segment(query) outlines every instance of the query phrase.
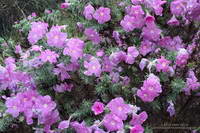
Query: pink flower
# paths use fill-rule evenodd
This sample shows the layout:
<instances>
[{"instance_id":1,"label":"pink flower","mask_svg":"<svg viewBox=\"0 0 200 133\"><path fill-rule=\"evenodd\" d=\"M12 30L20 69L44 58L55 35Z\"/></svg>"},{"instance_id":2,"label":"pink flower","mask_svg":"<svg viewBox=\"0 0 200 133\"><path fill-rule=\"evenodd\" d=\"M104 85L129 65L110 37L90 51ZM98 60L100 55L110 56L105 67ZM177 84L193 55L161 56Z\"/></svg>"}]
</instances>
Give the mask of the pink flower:
<instances>
[{"instance_id":1,"label":"pink flower","mask_svg":"<svg viewBox=\"0 0 200 133\"><path fill-rule=\"evenodd\" d=\"M82 123L78 123L76 120L75 122L71 122L70 124L72 128L77 132L75 133L92 133L92 129L89 127L87 127L84 121Z\"/></svg>"},{"instance_id":2,"label":"pink flower","mask_svg":"<svg viewBox=\"0 0 200 133\"><path fill-rule=\"evenodd\" d=\"M63 82L65 79L70 79L71 78L69 74L68 75L68 71L70 71L67 66L63 63L59 63L61 64L57 64L57 68L53 68L55 69L53 70L54 74L60 76L60 78Z\"/></svg>"},{"instance_id":3,"label":"pink flower","mask_svg":"<svg viewBox=\"0 0 200 133\"><path fill-rule=\"evenodd\" d=\"M69 8L70 4L67 2L63 3L61 3L60 8L65 9L65 8Z\"/></svg>"},{"instance_id":4,"label":"pink flower","mask_svg":"<svg viewBox=\"0 0 200 133\"><path fill-rule=\"evenodd\" d=\"M143 17L138 17L126 15L122 21L121 20L120 24L123 28L124 30L128 32L132 31L136 28L140 28L144 25L144 21Z\"/></svg>"},{"instance_id":5,"label":"pink flower","mask_svg":"<svg viewBox=\"0 0 200 133\"><path fill-rule=\"evenodd\" d=\"M144 128L140 125L134 125L136 126L132 127L130 133L144 133Z\"/></svg>"},{"instance_id":6,"label":"pink flower","mask_svg":"<svg viewBox=\"0 0 200 133\"><path fill-rule=\"evenodd\" d=\"M38 21L40 22L32 22L31 25L31 30L30 30L28 35L28 39L31 44L34 44L38 42L36 41L38 41L43 38L43 37L47 31L48 25L47 23L42 22Z\"/></svg>"},{"instance_id":7,"label":"pink flower","mask_svg":"<svg viewBox=\"0 0 200 133\"><path fill-rule=\"evenodd\" d=\"M168 72L169 71L169 67L170 61L169 62L166 58L165 60L165 56L164 58L162 55L160 59L157 59L156 69L158 72L163 71L164 72Z\"/></svg>"},{"instance_id":8,"label":"pink flower","mask_svg":"<svg viewBox=\"0 0 200 133\"><path fill-rule=\"evenodd\" d=\"M68 128L69 126L69 121L64 120L66 121L61 121L58 126L58 128L62 130Z\"/></svg>"},{"instance_id":9,"label":"pink flower","mask_svg":"<svg viewBox=\"0 0 200 133\"><path fill-rule=\"evenodd\" d=\"M178 26L180 24L178 20L176 18L174 14L171 19L167 22L168 25L173 26Z\"/></svg>"},{"instance_id":10,"label":"pink flower","mask_svg":"<svg viewBox=\"0 0 200 133\"><path fill-rule=\"evenodd\" d=\"M137 51L136 47L132 46L130 47L128 47L128 49L126 57L126 63L131 64L133 64L135 60L135 59L139 54L138 49Z\"/></svg>"},{"instance_id":11,"label":"pink flower","mask_svg":"<svg viewBox=\"0 0 200 133\"><path fill-rule=\"evenodd\" d=\"M109 21L110 21L111 17L110 12L111 14L111 10L109 8L99 7L101 8L97 9L93 15L94 19L96 19L97 20L99 24L103 24Z\"/></svg>"},{"instance_id":12,"label":"pink flower","mask_svg":"<svg viewBox=\"0 0 200 133\"><path fill-rule=\"evenodd\" d=\"M14 117L18 117L21 110L20 106L21 104L19 99L17 98L11 98L7 99L6 103L5 103L7 108L9 108L5 111L10 114Z\"/></svg>"},{"instance_id":13,"label":"pink flower","mask_svg":"<svg viewBox=\"0 0 200 133\"><path fill-rule=\"evenodd\" d=\"M198 80L196 76L195 75L194 71L190 70L188 73L188 77L186 79L186 87L182 89L184 90L186 95L190 95L191 93L191 91L195 91L199 89L200 89L200 82L198 82Z\"/></svg>"},{"instance_id":14,"label":"pink flower","mask_svg":"<svg viewBox=\"0 0 200 133\"><path fill-rule=\"evenodd\" d=\"M158 41L160 39L161 31L157 26L153 24L154 25L150 24L152 25L148 25L142 29L142 37L145 39L154 41Z\"/></svg>"},{"instance_id":15,"label":"pink flower","mask_svg":"<svg viewBox=\"0 0 200 133\"><path fill-rule=\"evenodd\" d=\"M34 45L31 47L31 51L34 51L39 52L37 51L41 52L42 50L42 46Z\"/></svg>"},{"instance_id":16,"label":"pink flower","mask_svg":"<svg viewBox=\"0 0 200 133\"><path fill-rule=\"evenodd\" d=\"M78 38L72 38L68 40L66 46L66 47L63 52L64 55L67 55L71 57L71 61L73 62L78 60L78 59L82 58L83 54L83 50L84 46L85 45L83 41Z\"/></svg>"},{"instance_id":17,"label":"pink flower","mask_svg":"<svg viewBox=\"0 0 200 133\"><path fill-rule=\"evenodd\" d=\"M50 33L49 31L46 35L47 37L47 41L48 45L53 46L60 48L63 48L64 46L65 41L67 38L67 34L60 31L61 29L61 28L57 26L53 26L50 31Z\"/></svg>"},{"instance_id":18,"label":"pink flower","mask_svg":"<svg viewBox=\"0 0 200 133\"><path fill-rule=\"evenodd\" d=\"M89 41L90 39L93 43L97 44L100 43L101 39L101 38L98 33L97 31L92 28L89 28L85 29L84 33L87 37Z\"/></svg>"},{"instance_id":19,"label":"pink flower","mask_svg":"<svg viewBox=\"0 0 200 133\"><path fill-rule=\"evenodd\" d=\"M90 4L86 5L88 6L85 6L83 13L83 14L87 20L92 20L93 16L93 15L95 11L94 7Z\"/></svg>"},{"instance_id":20,"label":"pink flower","mask_svg":"<svg viewBox=\"0 0 200 133\"><path fill-rule=\"evenodd\" d=\"M130 123L132 126L137 125L142 125L144 121L145 122L147 120L148 116L146 112L144 111L142 112L141 113L137 115L138 114L133 114L132 117L131 121L130 122Z\"/></svg>"},{"instance_id":21,"label":"pink flower","mask_svg":"<svg viewBox=\"0 0 200 133\"><path fill-rule=\"evenodd\" d=\"M134 19L135 18L128 15L126 15L122 21L121 20L120 24L123 28L125 31L130 32L128 31L133 31L135 28L134 23L133 25Z\"/></svg>"},{"instance_id":22,"label":"pink flower","mask_svg":"<svg viewBox=\"0 0 200 133\"><path fill-rule=\"evenodd\" d=\"M186 65L189 58L189 54L186 49L182 48L178 51L178 53L176 59L176 65L180 67L185 67L185 65Z\"/></svg>"},{"instance_id":23,"label":"pink flower","mask_svg":"<svg viewBox=\"0 0 200 133\"><path fill-rule=\"evenodd\" d=\"M131 0L132 4L137 5L145 3L144 2L144 0Z\"/></svg>"},{"instance_id":24,"label":"pink flower","mask_svg":"<svg viewBox=\"0 0 200 133\"><path fill-rule=\"evenodd\" d=\"M105 126L107 130L111 132L112 131L117 131L122 129L124 125L122 120L117 116L115 114L109 113L111 114L106 114L104 117L103 121L103 125Z\"/></svg>"},{"instance_id":25,"label":"pink flower","mask_svg":"<svg viewBox=\"0 0 200 133\"><path fill-rule=\"evenodd\" d=\"M129 16L138 17L143 18L145 13L144 12L141 6L139 5L133 6L133 5L129 7L128 7L126 11Z\"/></svg>"},{"instance_id":26,"label":"pink flower","mask_svg":"<svg viewBox=\"0 0 200 133\"><path fill-rule=\"evenodd\" d=\"M148 78L146 79L148 80L145 80L142 87L137 92L137 96L141 98L144 102L151 102L153 101L155 97L159 96L159 95L162 91L162 90L159 78L156 76L152 74L150 74Z\"/></svg>"},{"instance_id":27,"label":"pink flower","mask_svg":"<svg viewBox=\"0 0 200 133\"><path fill-rule=\"evenodd\" d=\"M114 114L120 118L120 119L125 120L127 119L128 113L130 113L132 108L131 107L130 105L124 103L124 101L122 97L118 97L118 98L113 99L107 104L109 105L107 105L110 110L112 114Z\"/></svg>"},{"instance_id":28,"label":"pink flower","mask_svg":"<svg viewBox=\"0 0 200 133\"><path fill-rule=\"evenodd\" d=\"M46 50L41 52L41 55L38 57L40 58L42 62L47 63L45 62L56 63L57 61L57 57L58 59L59 55L53 51L52 51L48 49Z\"/></svg>"},{"instance_id":29,"label":"pink flower","mask_svg":"<svg viewBox=\"0 0 200 133\"><path fill-rule=\"evenodd\" d=\"M140 55L141 53L144 57L145 56L149 53L155 50L155 44L147 40L145 40L141 42L140 49L139 48Z\"/></svg>"},{"instance_id":30,"label":"pink flower","mask_svg":"<svg viewBox=\"0 0 200 133\"><path fill-rule=\"evenodd\" d=\"M72 90L73 86L73 84L61 83L63 84L58 85L57 84L54 88L55 91L61 93L66 91L70 92Z\"/></svg>"},{"instance_id":31,"label":"pink flower","mask_svg":"<svg viewBox=\"0 0 200 133\"><path fill-rule=\"evenodd\" d=\"M91 108L95 115L99 115L99 114L103 113L104 109L104 104L100 102L95 102L92 107L93 108Z\"/></svg>"},{"instance_id":32,"label":"pink flower","mask_svg":"<svg viewBox=\"0 0 200 133\"><path fill-rule=\"evenodd\" d=\"M184 0L174 0L176 1L172 1L170 4L170 9L172 14L175 15L179 16L180 15L184 14L185 11Z\"/></svg>"},{"instance_id":33,"label":"pink flower","mask_svg":"<svg viewBox=\"0 0 200 133\"><path fill-rule=\"evenodd\" d=\"M109 58L111 62L112 63L114 64L112 65L116 65L120 63L121 62L126 60L126 53L122 51L118 51L113 53L109 56Z\"/></svg>"},{"instance_id":34,"label":"pink flower","mask_svg":"<svg viewBox=\"0 0 200 133\"><path fill-rule=\"evenodd\" d=\"M83 73L88 76L92 76L93 74L97 77L99 77L101 73L102 69L101 71L101 65L98 60L97 58L93 57L91 59L90 58L88 63L88 61L84 61L84 66L87 70Z\"/></svg>"},{"instance_id":35,"label":"pink flower","mask_svg":"<svg viewBox=\"0 0 200 133\"><path fill-rule=\"evenodd\" d=\"M153 9L156 15L158 15L162 16L162 12L163 10L162 5L166 3L166 1L158 0L146 0L145 2L149 7Z\"/></svg>"},{"instance_id":36,"label":"pink flower","mask_svg":"<svg viewBox=\"0 0 200 133\"><path fill-rule=\"evenodd\" d=\"M105 56L103 60L102 71L107 72L111 72L112 71L114 67L112 63L109 58L110 57Z\"/></svg>"},{"instance_id":37,"label":"pink flower","mask_svg":"<svg viewBox=\"0 0 200 133\"><path fill-rule=\"evenodd\" d=\"M16 45L15 48L15 53L17 54L21 54L22 53L22 49L20 45Z\"/></svg>"}]
</instances>

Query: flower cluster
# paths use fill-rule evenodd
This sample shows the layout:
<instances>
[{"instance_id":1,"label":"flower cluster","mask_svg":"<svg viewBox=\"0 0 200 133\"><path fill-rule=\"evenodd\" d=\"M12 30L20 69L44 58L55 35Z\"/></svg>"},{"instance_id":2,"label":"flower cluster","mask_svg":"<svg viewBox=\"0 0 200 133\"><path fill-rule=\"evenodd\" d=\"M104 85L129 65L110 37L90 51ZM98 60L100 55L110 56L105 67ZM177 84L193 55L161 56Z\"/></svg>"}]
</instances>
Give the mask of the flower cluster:
<instances>
[{"instance_id":1,"label":"flower cluster","mask_svg":"<svg viewBox=\"0 0 200 133\"><path fill-rule=\"evenodd\" d=\"M43 22L39 22L41 21L37 22L32 22L31 25L31 30L30 30L28 35L28 39L31 44L35 44L36 43L41 39L43 38L48 29L46 28L48 28L48 24Z\"/></svg>"},{"instance_id":2,"label":"flower cluster","mask_svg":"<svg viewBox=\"0 0 200 133\"><path fill-rule=\"evenodd\" d=\"M110 12L111 14L111 10L109 8L101 7L99 8L95 11L94 7L90 4L88 5L84 8L84 12L83 13L86 19L90 20L94 18L95 19L97 20L99 24L103 24L109 21L110 21L111 17Z\"/></svg>"},{"instance_id":3,"label":"flower cluster","mask_svg":"<svg viewBox=\"0 0 200 133\"><path fill-rule=\"evenodd\" d=\"M35 90L27 90L27 91L19 93L17 95L6 99L6 105L7 109L6 112L10 114L14 117L18 117L21 113L25 116L27 124L33 124L33 119L37 118L39 124L43 124L45 132L49 132L51 129L51 125L58 121L59 119L59 115L57 110L56 109L56 103L52 101L51 97L49 96L42 96L38 94Z\"/></svg>"},{"instance_id":4,"label":"flower cluster","mask_svg":"<svg viewBox=\"0 0 200 133\"><path fill-rule=\"evenodd\" d=\"M162 90L159 78L153 74L150 74L148 78L146 79L148 80L145 80L142 87L137 92L137 96L141 98L144 102L152 102L155 98L155 97L159 96L159 95L162 91Z\"/></svg>"}]
</instances>

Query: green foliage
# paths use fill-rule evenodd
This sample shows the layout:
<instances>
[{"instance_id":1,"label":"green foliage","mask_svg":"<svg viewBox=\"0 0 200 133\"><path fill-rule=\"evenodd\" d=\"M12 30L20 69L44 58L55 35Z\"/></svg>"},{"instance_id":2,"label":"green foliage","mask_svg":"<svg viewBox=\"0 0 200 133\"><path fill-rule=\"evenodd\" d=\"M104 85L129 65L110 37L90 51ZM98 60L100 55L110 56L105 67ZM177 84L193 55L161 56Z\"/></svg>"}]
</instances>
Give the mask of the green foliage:
<instances>
[{"instance_id":1,"label":"green foliage","mask_svg":"<svg viewBox=\"0 0 200 133\"><path fill-rule=\"evenodd\" d=\"M13 124L14 118L12 116L8 115L7 116L1 117L0 120L0 132L4 132L9 129L7 128L9 127L12 122Z\"/></svg>"},{"instance_id":2,"label":"green foliage","mask_svg":"<svg viewBox=\"0 0 200 133\"><path fill-rule=\"evenodd\" d=\"M182 91L182 90L185 86L185 84L184 80L183 80L180 78L175 78L175 79L171 81L170 88L171 86L171 92L168 96L168 100L170 100L175 101L177 96L178 96L178 93L179 95Z\"/></svg>"}]
</instances>

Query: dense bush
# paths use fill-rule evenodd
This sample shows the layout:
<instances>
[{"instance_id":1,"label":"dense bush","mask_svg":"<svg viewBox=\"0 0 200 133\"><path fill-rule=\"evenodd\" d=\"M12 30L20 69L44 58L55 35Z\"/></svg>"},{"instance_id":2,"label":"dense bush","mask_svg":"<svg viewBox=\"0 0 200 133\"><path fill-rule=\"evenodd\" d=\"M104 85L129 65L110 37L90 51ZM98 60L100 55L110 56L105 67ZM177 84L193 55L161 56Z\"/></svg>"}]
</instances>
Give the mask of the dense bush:
<instances>
[{"instance_id":1,"label":"dense bush","mask_svg":"<svg viewBox=\"0 0 200 133\"><path fill-rule=\"evenodd\" d=\"M23 132L33 132L40 133L44 132L49 133L58 133L62 132L71 133L75 132L80 133L102 133L111 132L124 133L128 132L133 133L170 132L174 133L191 132L198 132L200 123L199 91L200 87L200 51L200 32L199 27L200 15L200 2L197 0L139 0L104 0L70 0L61 4L59 10L45 10L44 14L40 15L32 14L16 23L14 27L18 32L13 39L7 40L1 39L1 60L2 65L0 71L1 107L0 111L2 115L0 123L5 123L0 126L0 131Z\"/></svg>"}]
</instances>

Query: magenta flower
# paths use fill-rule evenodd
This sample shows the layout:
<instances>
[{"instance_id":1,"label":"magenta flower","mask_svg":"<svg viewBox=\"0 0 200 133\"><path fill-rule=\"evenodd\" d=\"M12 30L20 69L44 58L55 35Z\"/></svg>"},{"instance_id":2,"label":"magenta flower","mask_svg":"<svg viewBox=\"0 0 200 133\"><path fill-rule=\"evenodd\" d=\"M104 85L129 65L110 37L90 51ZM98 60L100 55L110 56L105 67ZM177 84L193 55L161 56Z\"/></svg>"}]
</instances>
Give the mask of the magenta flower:
<instances>
[{"instance_id":1,"label":"magenta flower","mask_svg":"<svg viewBox=\"0 0 200 133\"><path fill-rule=\"evenodd\" d=\"M188 77L186 79L186 87L182 89L184 90L186 95L190 95L192 90L193 91L200 89L200 81L199 83L197 78L198 77L196 77L194 72L191 70L188 72Z\"/></svg>"},{"instance_id":2,"label":"magenta flower","mask_svg":"<svg viewBox=\"0 0 200 133\"><path fill-rule=\"evenodd\" d=\"M177 20L175 15L173 15L171 19L167 22L168 25L173 26L179 26L179 24L180 24L178 20Z\"/></svg>"},{"instance_id":3,"label":"magenta flower","mask_svg":"<svg viewBox=\"0 0 200 133\"><path fill-rule=\"evenodd\" d=\"M136 126L132 127L130 133L144 133L144 128L140 125L134 125Z\"/></svg>"},{"instance_id":4,"label":"magenta flower","mask_svg":"<svg viewBox=\"0 0 200 133\"><path fill-rule=\"evenodd\" d=\"M147 40L145 40L141 42L140 49L139 48L140 55L141 53L144 57L145 56L149 53L155 50L155 44Z\"/></svg>"},{"instance_id":5,"label":"magenta flower","mask_svg":"<svg viewBox=\"0 0 200 133\"><path fill-rule=\"evenodd\" d=\"M52 63L56 63L57 61L57 57L58 59L59 55L53 51L52 51L48 49L46 50L41 52L41 55L38 57L40 58L42 62L46 63L47 62Z\"/></svg>"},{"instance_id":6,"label":"magenta flower","mask_svg":"<svg viewBox=\"0 0 200 133\"><path fill-rule=\"evenodd\" d=\"M114 114L110 113L111 114L106 114L104 117L103 121L103 125L105 126L107 130L111 132L112 131L117 131L123 129L124 124L123 123L123 122L119 117Z\"/></svg>"},{"instance_id":7,"label":"magenta flower","mask_svg":"<svg viewBox=\"0 0 200 133\"><path fill-rule=\"evenodd\" d=\"M100 102L95 102L92 107L91 110L95 113L93 114L98 115L102 113L103 113L104 109L104 104Z\"/></svg>"},{"instance_id":8,"label":"magenta flower","mask_svg":"<svg viewBox=\"0 0 200 133\"><path fill-rule=\"evenodd\" d=\"M145 3L144 2L144 0L131 0L132 4L137 5Z\"/></svg>"},{"instance_id":9,"label":"magenta flower","mask_svg":"<svg viewBox=\"0 0 200 133\"><path fill-rule=\"evenodd\" d=\"M92 76L93 74L97 77L99 77L101 73L101 65L98 60L97 58L93 57L89 60L89 63L88 61L84 61L84 66L87 70L83 73L88 76Z\"/></svg>"},{"instance_id":10,"label":"magenta flower","mask_svg":"<svg viewBox=\"0 0 200 133\"><path fill-rule=\"evenodd\" d=\"M99 7L101 8L97 9L93 15L94 19L96 19L97 20L99 24L103 24L109 21L110 21L111 17L110 12L111 14L111 10L109 8Z\"/></svg>"},{"instance_id":11,"label":"magenta flower","mask_svg":"<svg viewBox=\"0 0 200 133\"><path fill-rule=\"evenodd\" d=\"M87 20L92 20L93 16L93 15L95 11L94 7L90 4L86 5L88 6L85 6L83 13L83 14Z\"/></svg>"},{"instance_id":12,"label":"magenta flower","mask_svg":"<svg viewBox=\"0 0 200 133\"><path fill-rule=\"evenodd\" d=\"M114 30L112 36L120 47L121 45L122 47L122 40L121 40L119 32L115 31Z\"/></svg>"},{"instance_id":13,"label":"magenta flower","mask_svg":"<svg viewBox=\"0 0 200 133\"><path fill-rule=\"evenodd\" d=\"M178 53L176 59L176 65L180 67L185 67L185 65L186 65L189 58L189 54L186 49L182 48L178 51Z\"/></svg>"},{"instance_id":14,"label":"magenta flower","mask_svg":"<svg viewBox=\"0 0 200 133\"><path fill-rule=\"evenodd\" d=\"M91 128L86 126L85 123L86 122L79 123L75 121L76 122L71 122L70 124L72 128L77 132L75 133L92 133L92 129Z\"/></svg>"},{"instance_id":15,"label":"magenta flower","mask_svg":"<svg viewBox=\"0 0 200 133\"><path fill-rule=\"evenodd\" d=\"M166 3L168 1L156 0L146 0L145 2L149 7L153 9L156 15L158 15L162 16L162 12L163 10L162 5Z\"/></svg>"},{"instance_id":16,"label":"magenta flower","mask_svg":"<svg viewBox=\"0 0 200 133\"><path fill-rule=\"evenodd\" d=\"M185 10L184 1L182 0L174 0L176 1L172 1L170 5L170 9L172 14L178 16L182 15L183 13L184 15Z\"/></svg>"},{"instance_id":17,"label":"magenta flower","mask_svg":"<svg viewBox=\"0 0 200 133\"><path fill-rule=\"evenodd\" d=\"M151 102L153 101L155 97L159 96L159 95L162 91L162 90L159 78L156 76L152 74L150 74L148 78L146 79L148 80L145 80L142 87L137 92L137 96L141 98L144 102Z\"/></svg>"},{"instance_id":18,"label":"magenta flower","mask_svg":"<svg viewBox=\"0 0 200 133\"><path fill-rule=\"evenodd\" d=\"M72 90L73 86L73 84L61 83L63 84L57 85L53 88L56 92L57 92L61 93L67 91L71 92L70 91Z\"/></svg>"},{"instance_id":19,"label":"magenta flower","mask_svg":"<svg viewBox=\"0 0 200 133\"><path fill-rule=\"evenodd\" d=\"M124 101L122 97L117 97L119 98L112 99L107 105L112 114L114 114L120 118L120 119L124 120L128 119L127 118L128 113L130 113L132 109L130 105L124 103Z\"/></svg>"},{"instance_id":20,"label":"magenta flower","mask_svg":"<svg viewBox=\"0 0 200 133\"><path fill-rule=\"evenodd\" d=\"M61 3L60 8L65 9L65 8L69 8L70 4L71 3L65 2L63 3Z\"/></svg>"},{"instance_id":21,"label":"magenta flower","mask_svg":"<svg viewBox=\"0 0 200 133\"><path fill-rule=\"evenodd\" d=\"M42 22L38 21L40 22L32 22L31 25L31 30L30 30L28 35L28 39L31 44L34 44L38 42L36 41L38 41L43 38L43 37L47 31L48 25L47 23Z\"/></svg>"},{"instance_id":22,"label":"magenta flower","mask_svg":"<svg viewBox=\"0 0 200 133\"><path fill-rule=\"evenodd\" d=\"M10 114L14 117L18 117L21 110L21 105L20 101L16 96L15 98L11 98L7 99L6 103L5 103L7 108L6 112Z\"/></svg>"},{"instance_id":23,"label":"magenta flower","mask_svg":"<svg viewBox=\"0 0 200 133\"><path fill-rule=\"evenodd\" d=\"M90 39L93 43L97 44L100 43L101 39L101 38L98 33L97 31L92 28L89 28L85 29L84 33L87 37L89 41Z\"/></svg>"},{"instance_id":24,"label":"magenta flower","mask_svg":"<svg viewBox=\"0 0 200 133\"><path fill-rule=\"evenodd\" d=\"M64 55L67 55L71 57L71 61L73 62L78 60L78 59L82 58L83 54L83 50L84 46L85 45L83 41L77 38L72 38L68 40L66 46L66 47L63 52Z\"/></svg>"},{"instance_id":25,"label":"magenta flower","mask_svg":"<svg viewBox=\"0 0 200 133\"><path fill-rule=\"evenodd\" d=\"M144 24L144 18L140 16L132 16L126 15L123 20L121 20L120 24L123 28L124 30L128 32L132 31L136 28L141 28Z\"/></svg>"},{"instance_id":26,"label":"magenta flower","mask_svg":"<svg viewBox=\"0 0 200 133\"><path fill-rule=\"evenodd\" d=\"M105 56L103 60L102 71L107 72L112 72L112 71L114 67L112 63L109 58L110 57Z\"/></svg>"},{"instance_id":27,"label":"magenta flower","mask_svg":"<svg viewBox=\"0 0 200 133\"><path fill-rule=\"evenodd\" d=\"M128 47L126 58L126 63L131 64L133 64L135 60L135 59L139 54L138 49L137 51L136 47L132 46L130 47Z\"/></svg>"},{"instance_id":28,"label":"magenta flower","mask_svg":"<svg viewBox=\"0 0 200 133\"><path fill-rule=\"evenodd\" d=\"M159 73L161 71L164 72L168 72L169 71L169 67L170 61L166 59L165 60L165 56L164 58L162 55L160 59L157 59L156 69Z\"/></svg>"},{"instance_id":29,"label":"magenta flower","mask_svg":"<svg viewBox=\"0 0 200 133\"><path fill-rule=\"evenodd\" d=\"M126 11L129 16L138 17L143 18L145 13L144 12L141 6L139 5L133 6L133 5L129 7L128 7Z\"/></svg>"},{"instance_id":30,"label":"magenta flower","mask_svg":"<svg viewBox=\"0 0 200 133\"><path fill-rule=\"evenodd\" d=\"M141 125L147 120L148 116L146 112L144 111L142 112L141 113L137 115L138 114L134 114L133 113L132 118L130 122L131 125L133 126L137 125Z\"/></svg>"},{"instance_id":31,"label":"magenta flower","mask_svg":"<svg viewBox=\"0 0 200 133\"><path fill-rule=\"evenodd\" d=\"M46 34L47 38L47 42L49 46L55 46L53 47L63 48L64 46L65 41L67 38L67 34L60 31L60 27L55 26L51 28L50 32L49 32Z\"/></svg>"},{"instance_id":32,"label":"magenta flower","mask_svg":"<svg viewBox=\"0 0 200 133\"><path fill-rule=\"evenodd\" d=\"M156 25L151 25L153 24L149 25L148 25L142 29L142 37L145 39L154 41L158 41L160 39L161 31Z\"/></svg>"},{"instance_id":33,"label":"magenta flower","mask_svg":"<svg viewBox=\"0 0 200 133\"><path fill-rule=\"evenodd\" d=\"M66 121L61 121L58 126L58 128L62 130L68 128L69 126L69 121L64 120Z\"/></svg>"},{"instance_id":34,"label":"magenta flower","mask_svg":"<svg viewBox=\"0 0 200 133\"><path fill-rule=\"evenodd\" d=\"M63 82L65 79L70 79L71 78L69 74L68 75L68 71L70 71L67 66L63 63L59 63L61 64L57 64L57 68L53 68L55 69L53 70L54 74L60 76L60 78Z\"/></svg>"},{"instance_id":35,"label":"magenta flower","mask_svg":"<svg viewBox=\"0 0 200 133\"><path fill-rule=\"evenodd\" d=\"M128 15L126 15L122 21L121 20L120 24L123 28L125 31L130 32L128 31L133 31L135 28L134 23L133 25L134 19L135 18Z\"/></svg>"},{"instance_id":36,"label":"magenta flower","mask_svg":"<svg viewBox=\"0 0 200 133\"><path fill-rule=\"evenodd\" d=\"M16 45L15 48L15 53L17 54L21 54L22 53L22 49L20 45Z\"/></svg>"},{"instance_id":37,"label":"magenta flower","mask_svg":"<svg viewBox=\"0 0 200 133\"><path fill-rule=\"evenodd\" d=\"M113 53L109 56L109 59L113 65L117 65L121 62L126 60L126 53L122 51L118 51Z\"/></svg>"},{"instance_id":38,"label":"magenta flower","mask_svg":"<svg viewBox=\"0 0 200 133\"><path fill-rule=\"evenodd\" d=\"M42 46L34 45L33 44L30 50L31 51L41 52L42 50Z\"/></svg>"}]
</instances>

